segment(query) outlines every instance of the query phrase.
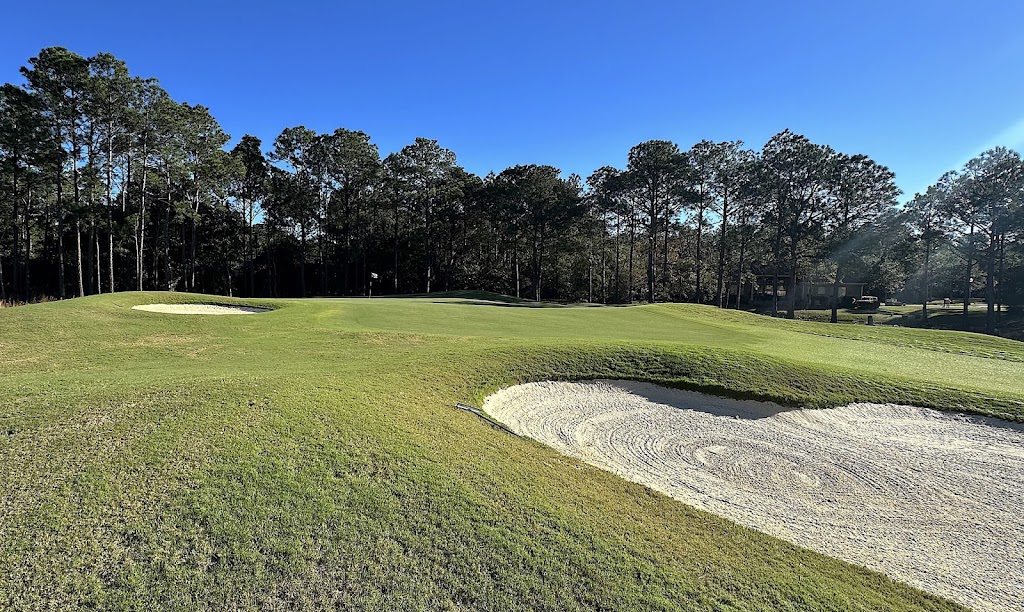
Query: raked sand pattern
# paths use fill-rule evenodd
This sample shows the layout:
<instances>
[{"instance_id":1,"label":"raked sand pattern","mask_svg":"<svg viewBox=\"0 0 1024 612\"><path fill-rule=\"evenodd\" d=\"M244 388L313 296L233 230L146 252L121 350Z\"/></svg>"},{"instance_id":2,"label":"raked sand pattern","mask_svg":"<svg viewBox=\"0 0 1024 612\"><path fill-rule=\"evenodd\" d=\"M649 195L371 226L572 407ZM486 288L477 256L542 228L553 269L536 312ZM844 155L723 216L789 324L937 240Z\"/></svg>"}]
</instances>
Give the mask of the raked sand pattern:
<instances>
[{"instance_id":1,"label":"raked sand pattern","mask_svg":"<svg viewBox=\"0 0 1024 612\"><path fill-rule=\"evenodd\" d=\"M662 492L684 502L802 546L886 573L894 578L980 610L1024 610L1024 426L900 405L858 404L827 410L788 410L771 403L734 400L629 381L596 381L580 383L549 382L520 385L499 391L486 399L484 410L510 428L576 458Z\"/></svg>"}]
</instances>

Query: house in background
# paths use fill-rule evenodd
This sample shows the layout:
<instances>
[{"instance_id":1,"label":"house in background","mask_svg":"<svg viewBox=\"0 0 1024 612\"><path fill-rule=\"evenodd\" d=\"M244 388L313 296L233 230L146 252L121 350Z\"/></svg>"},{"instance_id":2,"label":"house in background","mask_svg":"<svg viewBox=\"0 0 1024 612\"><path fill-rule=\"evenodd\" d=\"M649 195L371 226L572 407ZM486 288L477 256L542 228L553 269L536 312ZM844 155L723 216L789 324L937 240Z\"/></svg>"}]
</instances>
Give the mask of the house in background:
<instances>
[{"instance_id":1,"label":"house in background","mask_svg":"<svg viewBox=\"0 0 1024 612\"><path fill-rule=\"evenodd\" d=\"M798 281L797 288L797 307L813 309L818 308L830 308L834 282L828 281ZM852 282L839 282L839 297L840 305L844 302L843 297L849 297L855 299L863 298L866 283Z\"/></svg>"},{"instance_id":2,"label":"house in background","mask_svg":"<svg viewBox=\"0 0 1024 612\"><path fill-rule=\"evenodd\" d=\"M812 281L798 280L796 288L796 308L801 309L821 309L830 307L833 288L833 282L828 280ZM745 284L744 293L750 296L751 301L771 301L773 293L772 284L776 280L773 274L759 274L754 277L754 282ZM841 305L850 300L862 298L865 291L866 283L860 282L840 282L839 287L839 299ZM779 275L777 279L778 283L777 294L781 303L787 303L790 280L789 275Z\"/></svg>"}]
</instances>

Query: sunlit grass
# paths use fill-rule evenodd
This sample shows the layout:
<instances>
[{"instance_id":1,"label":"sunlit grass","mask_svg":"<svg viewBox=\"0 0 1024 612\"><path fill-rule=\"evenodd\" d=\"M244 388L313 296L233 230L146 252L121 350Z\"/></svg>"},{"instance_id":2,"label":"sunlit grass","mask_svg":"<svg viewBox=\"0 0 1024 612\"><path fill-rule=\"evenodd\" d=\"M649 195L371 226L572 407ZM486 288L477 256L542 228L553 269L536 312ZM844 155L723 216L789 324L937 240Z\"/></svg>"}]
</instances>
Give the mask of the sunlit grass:
<instances>
[{"instance_id":1,"label":"sunlit grass","mask_svg":"<svg viewBox=\"0 0 1024 612\"><path fill-rule=\"evenodd\" d=\"M952 605L868 572L733 525L487 426L474 416L451 408L456 401L479 402L490 389L525 380L626 377L810 406L829 406L855 400L896 401L1023 419L1024 353L1019 343L958 333L829 325L784 321L696 306L666 305L614 308L533 308L485 296L364 300L235 300L189 295L128 293L9 309L0 312L0 593L0 607L214 608L367 607L385 608L854 609L948 609ZM213 317L166 315L130 310L135 303L209 301L272 306L269 314Z\"/></svg>"}]
</instances>

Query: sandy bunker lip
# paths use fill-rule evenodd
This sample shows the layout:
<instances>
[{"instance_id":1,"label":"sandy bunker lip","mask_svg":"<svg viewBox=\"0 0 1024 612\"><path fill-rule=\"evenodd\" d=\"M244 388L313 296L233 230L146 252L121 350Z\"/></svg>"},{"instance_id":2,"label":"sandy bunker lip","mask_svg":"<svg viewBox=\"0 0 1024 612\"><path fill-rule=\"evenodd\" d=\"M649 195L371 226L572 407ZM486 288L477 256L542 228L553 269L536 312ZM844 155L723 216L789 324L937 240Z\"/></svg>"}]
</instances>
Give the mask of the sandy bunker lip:
<instances>
[{"instance_id":1,"label":"sandy bunker lip","mask_svg":"<svg viewBox=\"0 0 1024 612\"><path fill-rule=\"evenodd\" d=\"M789 410L771 403L735 400L630 381L597 381L581 383L532 383L504 389L486 398L485 411L514 430L571 456L667 494L686 503L813 550L881 571L899 580L978 609L1024 610L1024 525L1019 518L1024 510L1024 426L993 420L975 419L914 407L885 404L856 404L828 410Z\"/></svg>"},{"instance_id":2,"label":"sandy bunker lip","mask_svg":"<svg viewBox=\"0 0 1024 612\"><path fill-rule=\"evenodd\" d=\"M267 312L272 309L258 307L216 304L207 304L195 303L183 304L154 304L138 305L131 307L135 310L169 314L214 315L255 314Z\"/></svg>"}]
</instances>

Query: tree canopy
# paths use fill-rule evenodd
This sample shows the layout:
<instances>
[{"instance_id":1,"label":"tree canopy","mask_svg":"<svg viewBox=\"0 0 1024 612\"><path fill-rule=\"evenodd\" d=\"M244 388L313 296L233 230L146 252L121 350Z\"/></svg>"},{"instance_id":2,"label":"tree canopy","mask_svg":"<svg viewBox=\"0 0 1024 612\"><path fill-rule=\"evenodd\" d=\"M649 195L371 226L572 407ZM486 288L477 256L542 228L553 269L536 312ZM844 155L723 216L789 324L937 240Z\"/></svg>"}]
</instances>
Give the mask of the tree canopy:
<instances>
[{"instance_id":1,"label":"tree canopy","mask_svg":"<svg viewBox=\"0 0 1024 612\"><path fill-rule=\"evenodd\" d=\"M541 300L619 302L676 300L735 307L767 299L775 311L795 316L799 282L831 283L834 321L841 281L857 280L882 297L984 296L990 310L990 331L1000 305L1024 302L1024 249L1021 245L1024 168L1019 153L1001 147L983 153L901 206L893 172L861 152L842 152L785 129L756 151L739 142L702 141L687 149L667 140L642 141L625 154L623 167L599 167L585 181L549 165L521 164L481 178L463 169L453 151L425 137L383 157L369 135L341 127L323 134L303 126L286 127L268 146L250 134L232 141L205 106L176 101L155 79L133 75L123 61L105 52L88 58L58 47L44 49L21 69L24 82L0 86L0 300L19 301L127 290L162 289L257 296L367 295L372 274L376 293L412 293L462 289L487 290Z\"/></svg>"}]
</instances>

